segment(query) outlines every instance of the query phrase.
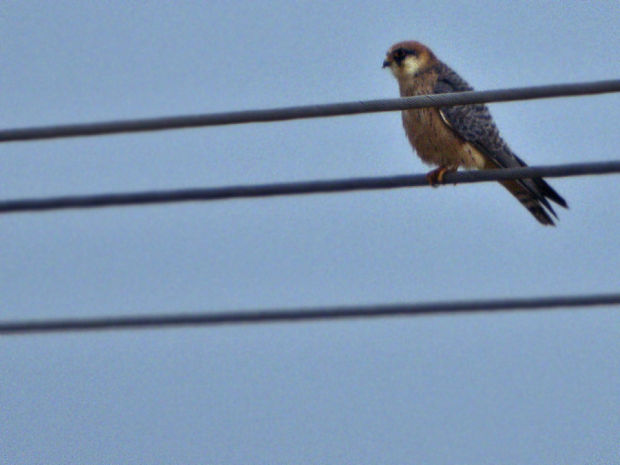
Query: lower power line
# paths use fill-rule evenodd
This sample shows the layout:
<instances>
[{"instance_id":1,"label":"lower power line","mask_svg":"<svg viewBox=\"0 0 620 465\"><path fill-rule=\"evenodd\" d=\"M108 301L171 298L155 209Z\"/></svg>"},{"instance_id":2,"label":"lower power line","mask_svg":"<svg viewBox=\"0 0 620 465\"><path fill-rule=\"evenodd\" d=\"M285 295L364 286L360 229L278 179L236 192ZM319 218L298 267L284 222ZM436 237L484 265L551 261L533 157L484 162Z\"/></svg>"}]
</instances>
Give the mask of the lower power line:
<instances>
[{"instance_id":1,"label":"lower power line","mask_svg":"<svg viewBox=\"0 0 620 465\"><path fill-rule=\"evenodd\" d=\"M610 294L521 298L511 299L479 300L408 304L383 304L363 306L342 306L280 310L265 310L230 312L186 314L174 314L88 318L58 319L28 321L0 322L0 334L8 335L13 334L50 333L103 330L162 328L182 326L205 326L289 322L344 319L445 314L452 315L463 313L516 311L620 305L620 294Z\"/></svg>"}]
</instances>

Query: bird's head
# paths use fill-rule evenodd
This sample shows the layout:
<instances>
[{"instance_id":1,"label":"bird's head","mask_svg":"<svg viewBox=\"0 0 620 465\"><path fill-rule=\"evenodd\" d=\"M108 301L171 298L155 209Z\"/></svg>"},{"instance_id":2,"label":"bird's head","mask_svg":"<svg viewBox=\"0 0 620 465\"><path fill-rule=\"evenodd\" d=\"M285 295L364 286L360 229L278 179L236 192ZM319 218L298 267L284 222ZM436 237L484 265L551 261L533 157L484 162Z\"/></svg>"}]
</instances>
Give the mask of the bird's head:
<instances>
[{"instance_id":1,"label":"bird's head","mask_svg":"<svg viewBox=\"0 0 620 465\"><path fill-rule=\"evenodd\" d=\"M385 59L383 63L384 68L389 67L393 74L398 80L405 79L409 79L430 66L436 59L432 51L424 45L415 41L405 41L394 44L388 51Z\"/></svg>"}]
</instances>

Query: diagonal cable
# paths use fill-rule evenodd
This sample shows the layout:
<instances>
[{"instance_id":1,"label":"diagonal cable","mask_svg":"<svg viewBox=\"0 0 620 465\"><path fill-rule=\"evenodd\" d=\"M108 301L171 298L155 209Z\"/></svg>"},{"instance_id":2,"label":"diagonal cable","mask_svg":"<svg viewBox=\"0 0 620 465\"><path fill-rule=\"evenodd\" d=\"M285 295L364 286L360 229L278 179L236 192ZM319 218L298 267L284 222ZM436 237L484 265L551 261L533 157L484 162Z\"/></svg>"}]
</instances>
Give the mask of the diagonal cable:
<instances>
[{"instance_id":1,"label":"diagonal cable","mask_svg":"<svg viewBox=\"0 0 620 465\"><path fill-rule=\"evenodd\" d=\"M77 331L160 328L184 326L208 326L242 324L273 323L360 318L370 318L394 316L413 316L443 314L453 315L463 313L521 311L529 310L581 308L586 307L620 305L620 294L599 294L595 295L540 297L507 299L434 302L436 303L384 304L361 306L343 306L278 310L266 310L189 314L175 314L89 318L57 319L26 321L0 322L0 335L39 333L53 333Z\"/></svg>"},{"instance_id":2,"label":"diagonal cable","mask_svg":"<svg viewBox=\"0 0 620 465\"><path fill-rule=\"evenodd\" d=\"M93 208L185 202L192 201L210 201L230 199L249 198L371 190L429 186L425 175L406 175L310 181L218 187L136 192L20 199L0 201L0 214L82 208ZM479 171L466 171L446 174L444 178L446 184L470 183L532 177L557 177L620 173L620 160L603 162L581 163Z\"/></svg>"},{"instance_id":3,"label":"diagonal cable","mask_svg":"<svg viewBox=\"0 0 620 465\"><path fill-rule=\"evenodd\" d=\"M280 121L297 119L347 115L374 112L383 112L415 108L444 106L572 96L577 96L616 92L620 92L620 79L611 80L502 89L426 95L412 97L336 103L317 105L296 106L280 108L152 118L109 121L7 129L0 130L0 142L40 140L44 139L89 136L188 128L247 123Z\"/></svg>"}]
</instances>

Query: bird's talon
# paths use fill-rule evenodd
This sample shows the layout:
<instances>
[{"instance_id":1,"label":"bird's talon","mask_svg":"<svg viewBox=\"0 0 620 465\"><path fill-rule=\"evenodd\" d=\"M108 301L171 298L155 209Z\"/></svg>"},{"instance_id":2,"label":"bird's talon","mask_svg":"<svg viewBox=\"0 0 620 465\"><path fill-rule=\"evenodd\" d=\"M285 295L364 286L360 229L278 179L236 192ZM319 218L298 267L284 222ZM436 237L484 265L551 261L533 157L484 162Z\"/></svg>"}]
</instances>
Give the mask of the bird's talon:
<instances>
[{"instance_id":1,"label":"bird's talon","mask_svg":"<svg viewBox=\"0 0 620 465\"><path fill-rule=\"evenodd\" d=\"M426 174L426 178L428 182L431 187L437 187L437 183L435 175L435 171L432 171Z\"/></svg>"},{"instance_id":2,"label":"bird's talon","mask_svg":"<svg viewBox=\"0 0 620 465\"><path fill-rule=\"evenodd\" d=\"M440 184L444 184L444 177L446 173L455 171L454 169L447 167L440 167L427 173L426 177L429 183L432 187L436 187Z\"/></svg>"}]
</instances>

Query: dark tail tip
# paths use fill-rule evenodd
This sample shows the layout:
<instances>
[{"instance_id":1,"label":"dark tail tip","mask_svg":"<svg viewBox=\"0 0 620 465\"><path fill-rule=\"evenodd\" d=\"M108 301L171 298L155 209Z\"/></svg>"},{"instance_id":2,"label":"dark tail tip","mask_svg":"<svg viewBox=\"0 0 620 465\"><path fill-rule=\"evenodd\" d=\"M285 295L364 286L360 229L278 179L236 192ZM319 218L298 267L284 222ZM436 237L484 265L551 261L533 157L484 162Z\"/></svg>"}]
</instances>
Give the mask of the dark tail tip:
<instances>
[{"instance_id":1,"label":"dark tail tip","mask_svg":"<svg viewBox=\"0 0 620 465\"><path fill-rule=\"evenodd\" d=\"M556 192L544 179L540 178L536 178L534 181L536 185L540 190L540 192L543 196L548 198L557 204L565 208L568 208L568 205L565 199Z\"/></svg>"},{"instance_id":2,"label":"dark tail tip","mask_svg":"<svg viewBox=\"0 0 620 465\"><path fill-rule=\"evenodd\" d=\"M555 226L555 223L549 214L545 210L542 206L538 205L528 205L524 204L531 214L543 225L548 226Z\"/></svg>"}]
</instances>

